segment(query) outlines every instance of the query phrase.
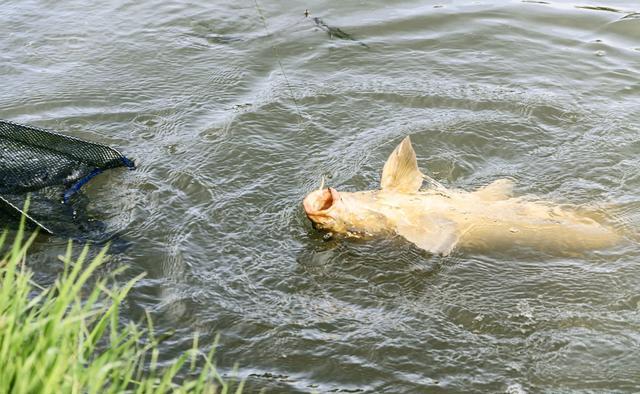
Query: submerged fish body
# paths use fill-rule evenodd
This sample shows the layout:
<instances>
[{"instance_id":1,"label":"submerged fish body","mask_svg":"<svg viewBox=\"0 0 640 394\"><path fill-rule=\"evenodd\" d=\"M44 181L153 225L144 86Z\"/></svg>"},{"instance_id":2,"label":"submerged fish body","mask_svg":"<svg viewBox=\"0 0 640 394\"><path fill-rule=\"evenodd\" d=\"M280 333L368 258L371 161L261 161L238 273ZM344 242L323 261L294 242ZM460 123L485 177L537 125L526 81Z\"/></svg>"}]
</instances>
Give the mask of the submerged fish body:
<instances>
[{"instance_id":1,"label":"submerged fish body","mask_svg":"<svg viewBox=\"0 0 640 394\"><path fill-rule=\"evenodd\" d=\"M334 38L335 37L339 39L346 40L354 41L366 48L369 48L369 46L361 41L357 40L351 35L345 32L341 29L337 27L331 26L326 23L321 19L317 17L312 18L316 26L327 32L330 38Z\"/></svg>"},{"instance_id":2,"label":"submerged fish body","mask_svg":"<svg viewBox=\"0 0 640 394\"><path fill-rule=\"evenodd\" d=\"M354 237L369 237L398 234L422 249L432 253L447 255L456 247L473 250L489 250L506 248L517 245L553 252L559 252L606 248L614 245L621 239L614 229L598 222L596 213L570 206L562 206L528 197L516 197L512 196L513 182L507 179L501 179L473 192L446 189L433 181L437 187L420 191L424 176L418 169L414 151L408 136L393 152L384 166L380 190L359 192L339 192L332 188L317 190L309 194L303 201L305 211L315 228Z\"/></svg>"}]
</instances>

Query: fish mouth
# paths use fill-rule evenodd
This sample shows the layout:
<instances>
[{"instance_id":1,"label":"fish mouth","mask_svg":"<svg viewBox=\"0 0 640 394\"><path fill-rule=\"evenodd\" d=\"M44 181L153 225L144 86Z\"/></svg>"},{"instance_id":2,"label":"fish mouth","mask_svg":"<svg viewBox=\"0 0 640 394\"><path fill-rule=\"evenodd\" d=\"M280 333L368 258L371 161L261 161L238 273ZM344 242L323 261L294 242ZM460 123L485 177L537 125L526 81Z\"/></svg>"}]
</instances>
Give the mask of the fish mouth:
<instances>
[{"instance_id":1,"label":"fish mouth","mask_svg":"<svg viewBox=\"0 0 640 394\"><path fill-rule=\"evenodd\" d=\"M317 190L309 194L303 201L303 205L306 215L312 220L315 218L324 217L328 217L327 211L330 210L338 199L338 192L332 188L327 188L325 189Z\"/></svg>"}]
</instances>

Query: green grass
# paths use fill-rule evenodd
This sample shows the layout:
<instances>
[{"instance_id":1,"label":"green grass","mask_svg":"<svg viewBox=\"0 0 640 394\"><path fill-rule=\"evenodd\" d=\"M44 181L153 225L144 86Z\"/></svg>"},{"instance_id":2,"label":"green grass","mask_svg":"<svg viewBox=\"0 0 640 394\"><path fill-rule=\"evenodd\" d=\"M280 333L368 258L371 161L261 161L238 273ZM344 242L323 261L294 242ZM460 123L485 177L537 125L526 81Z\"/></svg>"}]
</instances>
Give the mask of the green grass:
<instances>
[{"instance_id":1,"label":"green grass","mask_svg":"<svg viewBox=\"0 0 640 394\"><path fill-rule=\"evenodd\" d=\"M191 350L183 354L168 367L161 368L158 363L159 355L158 340L154 338L152 321L148 317L146 328L134 323L121 324L119 313L121 304L140 276L123 285L117 285L114 278L122 269L96 280L97 270L105 259L106 249L89 261L87 246L74 261L70 242L64 257L64 270L51 287L43 288L32 281L32 272L28 269L27 251L35 238L35 234L25 240L23 222L5 256L0 255L0 393L162 393L166 392L189 393L229 393L234 385L236 394L241 392L243 383L225 381L218 373L212 361L215 342L209 355L199 352L197 336ZM0 236L0 251L7 240L6 232ZM177 375L192 377L178 383Z\"/></svg>"}]
</instances>

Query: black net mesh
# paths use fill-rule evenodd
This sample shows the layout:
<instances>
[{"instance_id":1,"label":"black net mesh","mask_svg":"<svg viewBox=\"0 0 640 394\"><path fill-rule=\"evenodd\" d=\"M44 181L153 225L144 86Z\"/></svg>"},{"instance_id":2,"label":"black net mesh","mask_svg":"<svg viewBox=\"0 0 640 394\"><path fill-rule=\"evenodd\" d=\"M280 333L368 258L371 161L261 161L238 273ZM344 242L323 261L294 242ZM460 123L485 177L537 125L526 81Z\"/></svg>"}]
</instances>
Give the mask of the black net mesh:
<instances>
[{"instance_id":1,"label":"black net mesh","mask_svg":"<svg viewBox=\"0 0 640 394\"><path fill-rule=\"evenodd\" d=\"M43 129L0 120L0 221L15 222L21 215L25 200L30 196L29 221L49 232L54 232L59 223L71 220L77 211L71 208L68 201L83 185L96 175L104 170L123 166L133 168L133 163L117 151L106 146L67 136Z\"/></svg>"}]
</instances>

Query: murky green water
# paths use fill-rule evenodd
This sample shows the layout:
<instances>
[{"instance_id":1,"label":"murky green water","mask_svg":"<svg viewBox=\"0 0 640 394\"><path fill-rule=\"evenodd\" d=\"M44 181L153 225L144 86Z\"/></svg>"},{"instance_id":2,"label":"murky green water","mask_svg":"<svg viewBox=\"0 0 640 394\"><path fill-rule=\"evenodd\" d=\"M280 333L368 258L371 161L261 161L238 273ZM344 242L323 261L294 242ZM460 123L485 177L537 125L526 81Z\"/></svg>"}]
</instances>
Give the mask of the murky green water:
<instances>
[{"instance_id":1,"label":"murky green water","mask_svg":"<svg viewBox=\"0 0 640 394\"><path fill-rule=\"evenodd\" d=\"M471 189L505 176L518 180L517 193L533 193L559 202L616 204L620 222L640 224L640 4L631 1L539 2L504 1L448 2L324 1L311 3L258 1L267 25L266 29L254 2L161 0L99 2L36 0L8 0L0 12L0 118L48 127L117 147L138 161L138 171L105 174L87 189L94 214L132 245L125 253L115 253L108 267L130 264L129 276L149 272L128 299L126 315L134 320L151 310L160 333L177 330L165 346L164 360L170 360L199 333L203 351L221 334L217 358L224 372L238 363L251 391L266 388L268 392L632 392L640 390L640 254L633 244L574 258L499 252L490 255L456 254L448 258L432 257L398 238L376 242L326 241L312 230L301 209L301 199L327 175L331 186L348 191L376 188L384 160L402 136L411 135L422 168L447 186ZM39 277L50 278L59 270L54 258L64 247L65 239L41 238L31 261ZM333 39L310 19L316 16L363 42Z\"/></svg>"}]
</instances>

